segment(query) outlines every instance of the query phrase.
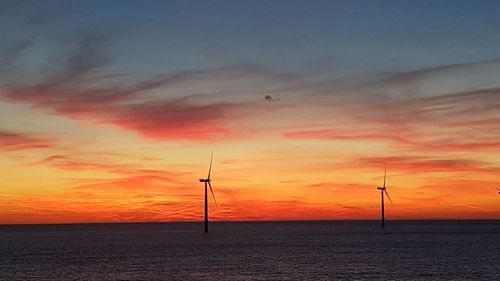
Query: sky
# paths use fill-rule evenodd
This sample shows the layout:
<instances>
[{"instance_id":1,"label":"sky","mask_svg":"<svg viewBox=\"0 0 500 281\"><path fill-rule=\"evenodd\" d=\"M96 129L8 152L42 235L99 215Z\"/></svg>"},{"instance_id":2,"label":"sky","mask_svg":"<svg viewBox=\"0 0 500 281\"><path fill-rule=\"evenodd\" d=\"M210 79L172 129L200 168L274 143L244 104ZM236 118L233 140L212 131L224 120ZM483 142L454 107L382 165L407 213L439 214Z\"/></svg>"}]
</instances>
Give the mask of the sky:
<instances>
[{"instance_id":1,"label":"sky","mask_svg":"<svg viewBox=\"0 0 500 281\"><path fill-rule=\"evenodd\" d=\"M379 219L380 212L380 186L387 165L387 189L394 204L386 206L386 219L500 219L500 137L500 2L483 0L369 1L223 1L6 1L0 1L0 146L0 224L172 221L202 221L204 188L198 179L206 177L212 150L214 154L212 182L219 207L210 199L210 219L219 221Z\"/></svg>"}]
</instances>

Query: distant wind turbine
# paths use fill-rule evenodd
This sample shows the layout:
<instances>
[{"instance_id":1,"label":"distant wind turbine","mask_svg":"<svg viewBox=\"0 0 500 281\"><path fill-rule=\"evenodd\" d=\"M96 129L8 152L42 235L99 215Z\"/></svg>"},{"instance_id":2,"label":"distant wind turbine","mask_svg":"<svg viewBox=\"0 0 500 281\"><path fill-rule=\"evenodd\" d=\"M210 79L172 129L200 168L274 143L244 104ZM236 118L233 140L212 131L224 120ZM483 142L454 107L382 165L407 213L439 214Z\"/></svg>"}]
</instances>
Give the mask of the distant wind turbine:
<instances>
[{"instance_id":1,"label":"distant wind turbine","mask_svg":"<svg viewBox=\"0 0 500 281\"><path fill-rule=\"evenodd\" d=\"M199 179L200 182L204 182L205 193L204 194L204 229L205 233L208 233L208 201L207 190L207 186L209 187L216 205L218 207L216 199L210 182L211 182L210 175L211 177L211 172L213 156L213 151L212 151L209 168L208 175L206 179Z\"/></svg>"},{"instance_id":2,"label":"distant wind turbine","mask_svg":"<svg viewBox=\"0 0 500 281\"><path fill-rule=\"evenodd\" d=\"M384 177L383 186L381 187L376 188L381 191L381 227L384 228L385 226L385 219L384 200L384 193L388 198L391 204L392 205L393 205L392 201L389 195L386 190L386 166L385 164L384 171Z\"/></svg>"}]
</instances>

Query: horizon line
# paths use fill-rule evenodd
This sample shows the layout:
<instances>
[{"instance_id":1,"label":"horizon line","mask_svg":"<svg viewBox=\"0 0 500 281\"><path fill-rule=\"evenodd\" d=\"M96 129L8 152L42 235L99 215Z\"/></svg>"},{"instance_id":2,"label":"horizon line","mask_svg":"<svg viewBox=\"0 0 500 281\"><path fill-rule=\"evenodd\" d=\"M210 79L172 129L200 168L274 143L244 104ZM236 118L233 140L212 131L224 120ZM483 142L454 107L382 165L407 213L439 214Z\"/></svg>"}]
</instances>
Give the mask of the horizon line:
<instances>
[{"instance_id":1,"label":"horizon line","mask_svg":"<svg viewBox=\"0 0 500 281\"><path fill-rule=\"evenodd\" d=\"M205 221L133 221L129 222L78 222L44 223L8 223L6 224L0 223L0 227L5 226L32 226L55 225L86 225L109 224L164 224L173 223L171 224L180 223L203 224ZM293 219L289 220L241 220L221 221L223 220L215 221L211 221L211 223L269 223L284 222L282 223L291 222L374 222L379 223L380 220L376 219L320 219L316 220L312 219L308 220L298 220ZM387 220L390 222L419 222L423 221L436 222L471 221L490 221L492 222L496 221L500 222L500 218L494 219L467 219L463 218L449 219L441 219L397 219Z\"/></svg>"}]
</instances>

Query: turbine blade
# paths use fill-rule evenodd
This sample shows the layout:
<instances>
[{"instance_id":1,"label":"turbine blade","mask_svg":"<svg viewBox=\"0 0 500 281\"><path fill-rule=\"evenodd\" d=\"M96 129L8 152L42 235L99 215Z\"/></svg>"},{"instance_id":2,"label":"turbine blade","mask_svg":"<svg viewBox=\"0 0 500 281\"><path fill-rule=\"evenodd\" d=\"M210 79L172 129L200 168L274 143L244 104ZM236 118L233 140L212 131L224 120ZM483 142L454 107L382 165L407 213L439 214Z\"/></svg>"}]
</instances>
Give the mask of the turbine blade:
<instances>
[{"instance_id":1,"label":"turbine blade","mask_svg":"<svg viewBox=\"0 0 500 281\"><path fill-rule=\"evenodd\" d=\"M209 187L215 203L217 208L218 208L218 206L214 193L210 182L208 182Z\"/></svg>"},{"instance_id":2,"label":"turbine blade","mask_svg":"<svg viewBox=\"0 0 500 281\"><path fill-rule=\"evenodd\" d=\"M208 175L207 179L210 179L212 165L213 155L213 150L212 152L210 162L209 168Z\"/></svg>"},{"instance_id":3,"label":"turbine blade","mask_svg":"<svg viewBox=\"0 0 500 281\"><path fill-rule=\"evenodd\" d=\"M384 191L388 198L392 206L394 206L392 201L387 191L386 190L385 188Z\"/></svg>"},{"instance_id":4,"label":"turbine blade","mask_svg":"<svg viewBox=\"0 0 500 281\"><path fill-rule=\"evenodd\" d=\"M384 168L384 175L383 188L387 187L386 186L386 172L387 168L386 170L387 166L386 168L387 165L385 163Z\"/></svg>"}]
</instances>

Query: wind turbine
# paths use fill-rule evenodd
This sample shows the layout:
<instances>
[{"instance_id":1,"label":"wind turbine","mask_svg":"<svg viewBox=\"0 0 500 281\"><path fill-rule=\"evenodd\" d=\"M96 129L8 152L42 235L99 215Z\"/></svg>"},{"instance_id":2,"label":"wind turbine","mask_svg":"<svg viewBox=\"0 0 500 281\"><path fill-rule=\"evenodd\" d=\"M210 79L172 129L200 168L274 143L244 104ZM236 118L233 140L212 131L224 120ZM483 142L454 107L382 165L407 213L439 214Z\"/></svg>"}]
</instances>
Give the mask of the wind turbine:
<instances>
[{"instance_id":1,"label":"wind turbine","mask_svg":"<svg viewBox=\"0 0 500 281\"><path fill-rule=\"evenodd\" d=\"M207 187L209 187L215 203L217 207L218 207L216 199L210 182L211 182L210 176L211 174L212 163L213 157L213 151L212 151L209 168L208 175L206 179L199 179L200 182L204 182L205 193L204 194L204 232L208 234L208 204Z\"/></svg>"},{"instance_id":2,"label":"wind turbine","mask_svg":"<svg viewBox=\"0 0 500 281\"><path fill-rule=\"evenodd\" d=\"M389 195L386 190L386 166L385 164L384 171L384 177L383 186L381 187L377 187L377 189L381 191L381 227L384 228L385 228L385 222L384 197L384 192L387 196L391 204L392 205L393 205L392 201Z\"/></svg>"}]
</instances>

